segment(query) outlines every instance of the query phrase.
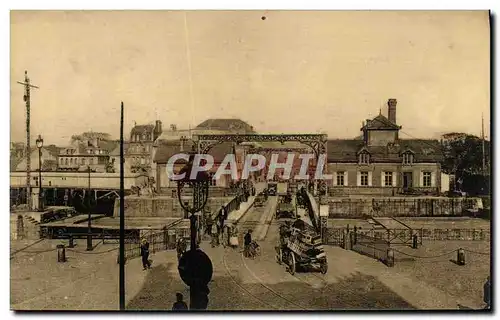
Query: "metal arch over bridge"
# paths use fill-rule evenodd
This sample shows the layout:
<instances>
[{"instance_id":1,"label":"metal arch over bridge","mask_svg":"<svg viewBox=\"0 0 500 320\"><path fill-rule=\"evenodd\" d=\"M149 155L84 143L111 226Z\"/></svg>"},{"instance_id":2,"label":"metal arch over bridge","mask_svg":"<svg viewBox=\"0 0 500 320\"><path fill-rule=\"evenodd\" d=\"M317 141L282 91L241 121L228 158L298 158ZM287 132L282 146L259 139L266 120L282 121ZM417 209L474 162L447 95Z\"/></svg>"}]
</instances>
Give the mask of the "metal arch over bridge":
<instances>
[{"instance_id":1,"label":"metal arch over bridge","mask_svg":"<svg viewBox=\"0 0 500 320\"><path fill-rule=\"evenodd\" d=\"M308 146L312 149L317 160L321 154L326 154L327 150L327 134L203 134L201 135L194 135L193 140L197 145L198 153L203 154L207 154L213 146L226 142L232 142L238 144L245 142L279 142L283 144L286 142L298 142Z\"/></svg>"}]
</instances>

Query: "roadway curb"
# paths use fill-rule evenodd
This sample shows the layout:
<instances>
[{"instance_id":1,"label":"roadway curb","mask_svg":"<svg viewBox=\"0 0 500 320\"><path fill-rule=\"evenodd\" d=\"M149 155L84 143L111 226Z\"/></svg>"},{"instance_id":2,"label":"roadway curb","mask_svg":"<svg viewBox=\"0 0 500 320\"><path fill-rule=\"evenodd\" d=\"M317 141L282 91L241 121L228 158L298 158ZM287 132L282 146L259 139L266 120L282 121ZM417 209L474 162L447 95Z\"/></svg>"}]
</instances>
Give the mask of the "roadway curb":
<instances>
[{"instance_id":1,"label":"roadway curb","mask_svg":"<svg viewBox=\"0 0 500 320\"><path fill-rule=\"evenodd\" d=\"M237 224L249 210L253 207L255 199L255 197L251 202L250 204L239 218L232 220L227 220L227 222L235 224Z\"/></svg>"},{"instance_id":2,"label":"roadway curb","mask_svg":"<svg viewBox=\"0 0 500 320\"><path fill-rule=\"evenodd\" d=\"M275 206L272 207L270 212L269 215L264 222L264 226L262 234L259 236L258 240L261 241L265 239L269 230L270 226L271 223L274 217L278 203L277 201L275 205Z\"/></svg>"}]
</instances>

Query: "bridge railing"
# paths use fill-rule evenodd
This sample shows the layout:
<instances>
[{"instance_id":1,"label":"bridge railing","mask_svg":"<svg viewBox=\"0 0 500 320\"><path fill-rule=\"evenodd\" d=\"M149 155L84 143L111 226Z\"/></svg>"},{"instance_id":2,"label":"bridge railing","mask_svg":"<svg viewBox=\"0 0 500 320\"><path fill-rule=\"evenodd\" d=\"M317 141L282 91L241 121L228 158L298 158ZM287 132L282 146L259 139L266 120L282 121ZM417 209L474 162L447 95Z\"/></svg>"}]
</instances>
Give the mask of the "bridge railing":
<instances>
[{"instance_id":1,"label":"bridge railing","mask_svg":"<svg viewBox=\"0 0 500 320\"><path fill-rule=\"evenodd\" d=\"M173 222L166 226L161 230L153 230L141 236L141 238L146 239L150 245L150 252L153 254L160 251L176 249L177 240L180 238L190 239L190 230L189 228L178 226L187 219L182 218ZM128 259L140 257L141 239L136 238L134 239L129 239L126 243L126 258ZM244 200L242 196L237 196L224 205L225 210L229 213L240 208L241 202ZM199 238L203 237L200 233Z\"/></svg>"}]
</instances>

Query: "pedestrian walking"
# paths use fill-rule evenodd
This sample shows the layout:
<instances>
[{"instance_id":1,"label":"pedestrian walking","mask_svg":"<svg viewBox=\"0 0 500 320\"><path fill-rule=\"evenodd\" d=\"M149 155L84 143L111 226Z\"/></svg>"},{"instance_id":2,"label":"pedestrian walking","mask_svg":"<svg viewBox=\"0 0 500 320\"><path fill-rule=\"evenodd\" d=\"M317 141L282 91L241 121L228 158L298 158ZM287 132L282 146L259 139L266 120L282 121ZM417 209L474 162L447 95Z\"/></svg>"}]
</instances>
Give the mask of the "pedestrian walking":
<instances>
[{"instance_id":1,"label":"pedestrian walking","mask_svg":"<svg viewBox=\"0 0 500 320\"><path fill-rule=\"evenodd\" d=\"M250 246L252 242L252 238L251 233L252 235L252 230L248 230L244 237L244 255L247 257L251 256L250 255Z\"/></svg>"},{"instance_id":2,"label":"pedestrian walking","mask_svg":"<svg viewBox=\"0 0 500 320\"><path fill-rule=\"evenodd\" d=\"M486 304L485 310L486 309L490 309L491 307L491 287L490 276L488 276L486 281L483 287L484 291L484 295L483 299Z\"/></svg>"},{"instance_id":3,"label":"pedestrian walking","mask_svg":"<svg viewBox=\"0 0 500 320\"><path fill-rule=\"evenodd\" d=\"M211 215L212 214L208 214L206 218L205 225L206 223L206 233L207 235L211 235L211 232L213 223L213 219Z\"/></svg>"},{"instance_id":4,"label":"pedestrian walking","mask_svg":"<svg viewBox=\"0 0 500 320\"><path fill-rule=\"evenodd\" d=\"M233 225L230 231L230 246L234 249L235 249L239 246L238 235L238 230L236 226L237 225Z\"/></svg>"},{"instance_id":5,"label":"pedestrian walking","mask_svg":"<svg viewBox=\"0 0 500 320\"><path fill-rule=\"evenodd\" d=\"M225 249L229 244L230 232L231 228L230 224L227 224L223 229L222 240L222 244Z\"/></svg>"},{"instance_id":6,"label":"pedestrian walking","mask_svg":"<svg viewBox=\"0 0 500 320\"><path fill-rule=\"evenodd\" d=\"M179 261L180 259L185 252L186 252L187 248L187 244L184 238L182 236L177 242L177 247L176 245L177 253L177 257Z\"/></svg>"},{"instance_id":7,"label":"pedestrian walking","mask_svg":"<svg viewBox=\"0 0 500 320\"><path fill-rule=\"evenodd\" d=\"M218 245L218 228L217 224L213 224L211 230L211 242L212 248Z\"/></svg>"},{"instance_id":8,"label":"pedestrian walking","mask_svg":"<svg viewBox=\"0 0 500 320\"><path fill-rule=\"evenodd\" d=\"M176 302L173 304L172 309L173 310L188 310L188 306L187 305L183 300L183 295L180 293L176 293Z\"/></svg>"},{"instance_id":9,"label":"pedestrian walking","mask_svg":"<svg viewBox=\"0 0 500 320\"><path fill-rule=\"evenodd\" d=\"M143 239L142 242L141 249L141 253L143 268L143 270L150 269L151 267L151 263L149 259L149 242L145 239Z\"/></svg>"}]
</instances>

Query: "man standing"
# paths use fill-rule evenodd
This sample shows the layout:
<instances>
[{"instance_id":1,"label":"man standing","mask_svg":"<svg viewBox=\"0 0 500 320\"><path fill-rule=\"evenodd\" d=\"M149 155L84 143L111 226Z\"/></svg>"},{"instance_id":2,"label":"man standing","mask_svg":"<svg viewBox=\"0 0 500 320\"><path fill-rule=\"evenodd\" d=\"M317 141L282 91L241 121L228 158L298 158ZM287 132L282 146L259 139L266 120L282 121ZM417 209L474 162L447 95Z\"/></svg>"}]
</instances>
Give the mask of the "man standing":
<instances>
[{"instance_id":1,"label":"man standing","mask_svg":"<svg viewBox=\"0 0 500 320\"><path fill-rule=\"evenodd\" d=\"M176 301L173 305L172 310L188 310L187 304L183 301L183 295L180 293L176 293Z\"/></svg>"},{"instance_id":2,"label":"man standing","mask_svg":"<svg viewBox=\"0 0 500 320\"><path fill-rule=\"evenodd\" d=\"M149 260L149 244L146 239L143 239L142 242L141 249L141 253L143 268L143 270L149 269L151 268L151 264Z\"/></svg>"},{"instance_id":3,"label":"man standing","mask_svg":"<svg viewBox=\"0 0 500 320\"><path fill-rule=\"evenodd\" d=\"M211 214L208 214L205 222L206 226L206 234L210 235L211 233L212 226L213 224L213 220Z\"/></svg>"},{"instance_id":4,"label":"man standing","mask_svg":"<svg viewBox=\"0 0 500 320\"><path fill-rule=\"evenodd\" d=\"M490 309L491 307L491 287L490 276L488 276L486 281L483 287L484 291L484 299L483 299L486 304L485 310L486 309Z\"/></svg>"},{"instance_id":5,"label":"man standing","mask_svg":"<svg viewBox=\"0 0 500 320\"><path fill-rule=\"evenodd\" d=\"M250 245L252 242L252 235L251 237L252 230L248 230L244 237L244 246L245 256L248 257L249 257L250 251Z\"/></svg>"},{"instance_id":6,"label":"man standing","mask_svg":"<svg viewBox=\"0 0 500 320\"><path fill-rule=\"evenodd\" d=\"M217 224L213 224L211 230L211 240L212 248L213 248L218 245L218 229Z\"/></svg>"}]
</instances>

